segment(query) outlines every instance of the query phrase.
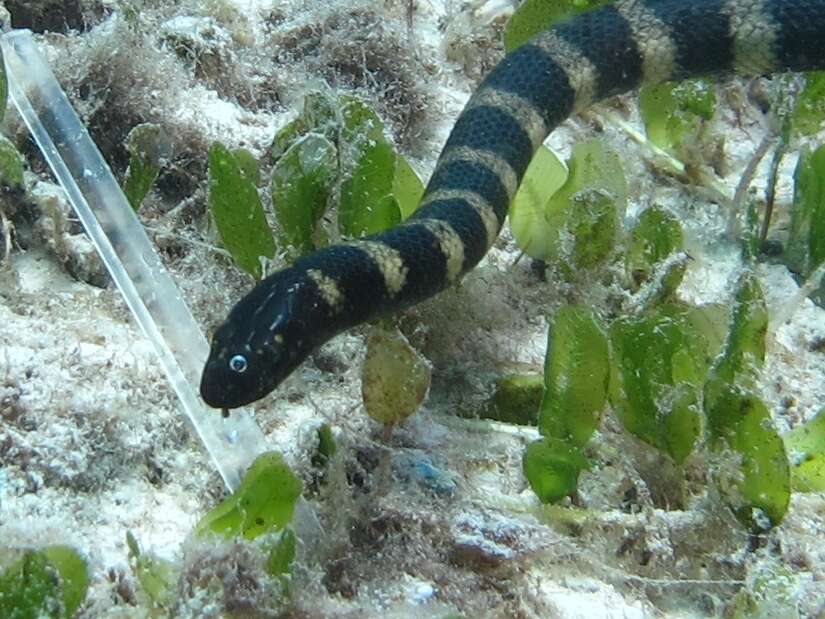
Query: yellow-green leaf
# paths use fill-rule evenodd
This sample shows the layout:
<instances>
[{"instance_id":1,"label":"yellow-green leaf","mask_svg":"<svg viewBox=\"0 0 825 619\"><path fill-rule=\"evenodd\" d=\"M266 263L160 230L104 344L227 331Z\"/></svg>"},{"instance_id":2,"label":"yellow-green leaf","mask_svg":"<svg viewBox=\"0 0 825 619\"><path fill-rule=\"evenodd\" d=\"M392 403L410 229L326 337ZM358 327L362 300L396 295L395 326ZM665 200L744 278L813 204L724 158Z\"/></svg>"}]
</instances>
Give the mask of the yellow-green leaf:
<instances>
[{"instance_id":1,"label":"yellow-green leaf","mask_svg":"<svg viewBox=\"0 0 825 619\"><path fill-rule=\"evenodd\" d=\"M24 159L13 143L9 139L0 134L0 184L11 189L20 190L24 188Z\"/></svg>"},{"instance_id":2,"label":"yellow-green leaf","mask_svg":"<svg viewBox=\"0 0 825 619\"><path fill-rule=\"evenodd\" d=\"M396 160L396 166L392 192L397 201L402 220L407 219L418 207L424 192L424 186L416 173L404 157L398 153Z\"/></svg>"},{"instance_id":3,"label":"yellow-green leaf","mask_svg":"<svg viewBox=\"0 0 825 619\"><path fill-rule=\"evenodd\" d=\"M794 193L789 240L787 244L786 259L791 269L806 277L812 273L825 259L825 146L821 146L812 152L805 148L801 151L794 178Z\"/></svg>"},{"instance_id":4,"label":"yellow-green leaf","mask_svg":"<svg viewBox=\"0 0 825 619\"><path fill-rule=\"evenodd\" d=\"M539 407L544 389L544 377L539 374L507 374L496 378L494 391L492 396L481 411L478 417L509 423L521 425L537 425Z\"/></svg>"},{"instance_id":5,"label":"yellow-green leaf","mask_svg":"<svg viewBox=\"0 0 825 619\"><path fill-rule=\"evenodd\" d=\"M805 136L811 136L819 131L825 118L825 71L815 71L804 74L806 85L797 97L790 119L794 133Z\"/></svg>"},{"instance_id":6,"label":"yellow-green leaf","mask_svg":"<svg viewBox=\"0 0 825 619\"><path fill-rule=\"evenodd\" d=\"M640 285L648 281L655 267L672 253L682 248L683 242L683 235L681 225L675 217L660 207L654 206L643 211L630 232L625 255L625 267L631 286L635 291Z\"/></svg>"},{"instance_id":7,"label":"yellow-green leaf","mask_svg":"<svg viewBox=\"0 0 825 619\"><path fill-rule=\"evenodd\" d=\"M573 445L584 446L597 427L606 403L610 368L607 336L601 322L591 309L581 306L566 306L558 310L553 318L549 332L545 365L545 388L540 408L538 427L542 435L567 440Z\"/></svg>"},{"instance_id":8,"label":"yellow-green leaf","mask_svg":"<svg viewBox=\"0 0 825 619\"><path fill-rule=\"evenodd\" d=\"M209 512L201 519L196 528L199 533L210 532L216 533L228 538L240 535L247 539L252 539L268 531L282 529L291 521L295 505L302 492L302 483L289 468L279 453L267 452L258 457L250 467L237 490L229 497Z\"/></svg>"},{"instance_id":9,"label":"yellow-green leaf","mask_svg":"<svg viewBox=\"0 0 825 619\"><path fill-rule=\"evenodd\" d=\"M647 135L651 142L663 149L678 152L689 135L698 131L704 122L709 121L713 116L716 106L716 97L713 84L700 79L644 85L641 89L639 95L640 112L645 125Z\"/></svg>"},{"instance_id":10,"label":"yellow-green leaf","mask_svg":"<svg viewBox=\"0 0 825 619\"><path fill-rule=\"evenodd\" d=\"M711 405L713 409L705 411L708 415L725 420L720 433L714 436L710 446L715 454L714 478L722 494L741 523L752 530L763 530L780 524L787 510L791 491L790 469L783 442L773 426L768 409L757 397L735 386L725 386Z\"/></svg>"},{"instance_id":11,"label":"yellow-green leaf","mask_svg":"<svg viewBox=\"0 0 825 619\"><path fill-rule=\"evenodd\" d=\"M212 213L223 244L239 267L259 279L262 274L260 257L273 258L275 253L275 244L262 207L254 179L247 176L237 159L224 145L215 142L209 150L209 206Z\"/></svg>"},{"instance_id":12,"label":"yellow-green leaf","mask_svg":"<svg viewBox=\"0 0 825 619\"><path fill-rule=\"evenodd\" d=\"M610 400L619 419L627 430L639 438L670 455L679 464L690 454L701 429L700 403L700 390L707 371L707 343L691 322L687 311L679 306L670 304L662 306L643 316L632 316L619 319L612 324L610 329L613 371L610 383Z\"/></svg>"},{"instance_id":13,"label":"yellow-green leaf","mask_svg":"<svg viewBox=\"0 0 825 619\"><path fill-rule=\"evenodd\" d=\"M564 440L551 437L546 437L530 444L525 451L522 464L523 472L531 487L542 503L548 503L555 502L575 492L580 472L588 466L587 460L582 453L580 448Z\"/></svg>"},{"instance_id":14,"label":"yellow-green leaf","mask_svg":"<svg viewBox=\"0 0 825 619\"><path fill-rule=\"evenodd\" d=\"M559 225L563 225L563 221L548 221L546 214L546 207L549 197L555 194L565 183L568 177L568 167L547 147L541 146L529 164L523 180L515 196L509 212L510 227L517 244L521 250L534 259L543 260L550 256L552 247L556 242Z\"/></svg>"},{"instance_id":15,"label":"yellow-green leaf","mask_svg":"<svg viewBox=\"0 0 825 619\"><path fill-rule=\"evenodd\" d=\"M60 576L60 586L65 616L70 617L74 616L75 612L83 602L87 594L89 582L87 563L76 550L68 546L59 545L45 547L42 551L51 565L56 568Z\"/></svg>"},{"instance_id":16,"label":"yellow-green leaf","mask_svg":"<svg viewBox=\"0 0 825 619\"><path fill-rule=\"evenodd\" d=\"M151 123L146 123L135 126L127 135L127 149L130 154L130 161L125 176L123 189L133 209L137 210L158 176L162 164L171 154L172 147L161 126Z\"/></svg>"},{"instance_id":17,"label":"yellow-green leaf","mask_svg":"<svg viewBox=\"0 0 825 619\"><path fill-rule=\"evenodd\" d=\"M387 331L375 329L369 336L362 374L362 395L365 408L370 417L384 425L393 425L399 423L414 413L424 400L430 383L430 366L409 344L404 336L398 331Z\"/></svg>"},{"instance_id":18,"label":"yellow-green leaf","mask_svg":"<svg viewBox=\"0 0 825 619\"><path fill-rule=\"evenodd\" d=\"M612 0L525 0L514 13L508 22L504 34L504 45L507 52L511 52L537 34L564 20L607 3Z\"/></svg>"},{"instance_id":19,"label":"yellow-green leaf","mask_svg":"<svg viewBox=\"0 0 825 619\"><path fill-rule=\"evenodd\" d=\"M553 163L547 152L541 154L538 164L534 160L528 168L527 175L514 200L516 223L511 225L520 248L535 259L560 261L570 272L593 268L605 260L613 251L627 200L627 186L620 158L599 140L592 140L575 145L568 165L569 173L562 185L553 192L545 193L552 182L548 175L553 174L553 184L558 180L558 166ZM525 213L518 214L518 208L525 208ZM517 205L523 199L523 205Z\"/></svg>"},{"instance_id":20,"label":"yellow-green leaf","mask_svg":"<svg viewBox=\"0 0 825 619\"><path fill-rule=\"evenodd\" d=\"M378 140L364 146L349 177L342 182L338 218L339 230L344 236L358 237L379 232L399 223L402 219L398 203L393 194L393 182L396 166L396 154L390 144Z\"/></svg>"},{"instance_id":21,"label":"yellow-green leaf","mask_svg":"<svg viewBox=\"0 0 825 619\"><path fill-rule=\"evenodd\" d=\"M326 210L337 172L337 151L334 145L322 135L310 133L293 144L274 165L271 180L271 192L273 207L279 223L279 240L282 246L292 247L297 254L307 253L315 249L316 230L318 222Z\"/></svg>"},{"instance_id":22,"label":"yellow-green leaf","mask_svg":"<svg viewBox=\"0 0 825 619\"><path fill-rule=\"evenodd\" d=\"M740 278L737 285L727 338L722 353L715 362L704 388L704 405L711 439L724 435L728 418L724 416L715 416L715 400L733 384L749 391L755 383L757 371L764 363L768 317L766 302L761 287L752 272L746 271Z\"/></svg>"},{"instance_id":23,"label":"yellow-green leaf","mask_svg":"<svg viewBox=\"0 0 825 619\"><path fill-rule=\"evenodd\" d=\"M825 491L825 407L816 416L807 422L796 427L783 436L791 464L791 473L794 489L801 492L820 492Z\"/></svg>"}]
</instances>

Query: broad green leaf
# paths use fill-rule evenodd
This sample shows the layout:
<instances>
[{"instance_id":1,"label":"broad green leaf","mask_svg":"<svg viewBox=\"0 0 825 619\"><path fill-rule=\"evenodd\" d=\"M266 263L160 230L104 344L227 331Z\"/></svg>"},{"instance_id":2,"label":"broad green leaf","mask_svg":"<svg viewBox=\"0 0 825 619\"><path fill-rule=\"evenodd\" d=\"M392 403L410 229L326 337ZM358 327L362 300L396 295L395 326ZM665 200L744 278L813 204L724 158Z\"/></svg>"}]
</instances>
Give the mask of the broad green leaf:
<instances>
[{"instance_id":1,"label":"broad green leaf","mask_svg":"<svg viewBox=\"0 0 825 619\"><path fill-rule=\"evenodd\" d=\"M820 492L825 491L825 409L822 409L816 416L807 422L796 427L782 436L791 464L791 476L794 489L801 492Z\"/></svg>"},{"instance_id":2,"label":"broad green leaf","mask_svg":"<svg viewBox=\"0 0 825 619\"><path fill-rule=\"evenodd\" d=\"M536 425L539 407L544 389L544 377L539 374L506 374L496 378L494 391L492 396L479 414L481 418L521 425Z\"/></svg>"},{"instance_id":3,"label":"broad green leaf","mask_svg":"<svg viewBox=\"0 0 825 619\"><path fill-rule=\"evenodd\" d=\"M237 490L229 497L209 512L201 519L196 528L197 533L211 532L229 538L241 535L247 539L253 539L260 535L269 531L282 529L291 521L295 505L302 492L302 483L288 467L279 453L267 452L258 457L250 467Z\"/></svg>"},{"instance_id":4,"label":"broad green leaf","mask_svg":"<svg viewBox=\"0 0 825 619\"><path fill-rule=\"evenodd\" d=\"M635 290L642 284L648 281L656 265L683 246L683 235L680 223L674 216L658 206L654 206L642 212L630 233L625 256L625 269L632 286Z\"/></svg>"},{"instance_id":5,"label":"broad green leaf","mask_svg":"<svg viewBox=\"0 0 825 619\"><path fill-rule=\"evenodd\" d=\"M804 73L806 84L796 99L795 105L790 117L790 121L793 132L798 135L807 136L812 136L819 131L825 118L825 72L821 71Z\"/></svg>"},{"instance_id":6,"label":"broad green leaf","mask_svg":"<svg viewBox=\"0 0 825 619\"><path fill-rule=\"evenodd\" d=\"M60 577L60 587L64 612L64 617L73 617L76 611L85 599L88 590L89 582L88 568L85 560L72 547L60 545L44 547L42 551L49 562L58 572Z\"/></svg>"},{"instance_id":7,"label":"broad green leaf","mask_svg":"<svg viewBox=\"0 0 825 619\"><path fill-rule=\"evenodd\" d=\"M683 251L668 257L661 263L657 265L655 270L652 274L652 279L646 283L638 292L636 300L640 313L652 311L658 306L666 303L677 302L676 293L683 279L691 258Z\"/></svg>"},{"instance_id":8,"label":"broad green leaf","mask_svg":"<svg viewBox=\"0 0 825 619\"><path fill-rule=\"evenodd\" d=\"M392 192L398 204L402 220L406 219L415 212L419 205L424 192L424 186L416 173L404 157L399 153L396 158L396 164Z\"/></svg>"},{"instance_id":9,"label":"broad green leaf","mask_svg":"<svg viewBox=\"0 0 825 619\"><path fill-rule=\"evenodd\" d=\"M262 273L260 257L273 258L275 253L275 244L264 214L254 179L247 177L237 159L224 145L215 142L209 150L209 205L224 247L229 251L238 266L260 280Z\"/></svg>"},{"instance_id":10,"label":"broad green leaf","mask_svg":"<svg viewBox=\"0 0 825 619\"><path fill-rule=\"evenodd\" d=\"M266 571L272 576L277 576L289 574L296 555L296 549L297 539L292 529L287 526L282 532L276 544L270 550L267 558Z\"/></svg>"},{"instance_id":11,"label":"broad green leaf","mask_svg":"<svg viewBox=\"0 0 825 619\"><path fill-rule=\"evenodd\" d=\"M753 274L746 271L741 277L737 285L727 338L724 346L723 353L716 361L709 375L704 390L704 405L711 437L721 436L728 421L726 417L717 417L712 414L715 409L714 402L727 387L737 385L747 390L752 388L756 378L756 373L764 363L768 317L766 303L761 287Z\"/></svg>"},{"instance_id":12,"label":"broad green leaf","mask_svg":"<svg viewBox=\"0 0 825 619\"><path fill-rule=\"evenodd\" d=\"M162 608L169 608L173 602L180 574L180 567L168 560L150 554L142 552L137 541L131 531L126 531L126 540L131 568L140 585L141 590L149 600L152 605Z\"/></svg>"},{"instance_id":13,"label":"broad green leaf","mask_svg":"<svg viewBox=\"0 0 825 619\"><path fill-rule=\"evenodd\" d=\"M337 451L337 445L333 435L331 427L329 423L324 423L318 428L319 446L319 452L327 459L331 458Z\"/></svg>"},{"instance_id":14,"label":"broad green leaf","mask_svg":"<svg viewBox=\"0 0 825 619\"><path fill-rule=\"evenodd\" d=\"M723 304L708 304L700 306L688 308L686 316L691 326L699 335L707 346L706 365L710 366L712 361L718 356L726 339L730 314L729 307Z\"/></svg>"},{"instance_id":15,"label":"broad green leaf","mask_svg":"<svg viewBox=\"0 0 825 619\"><path fill-rule=\"evenodd\" d=\"M509 53L526 42L534 36L548 29L557 23L583 12L608 3L611 0L525 0L514 13L508 22L503 35L505 50Z\"/></svg>"},{"instance_id":16,"label":"broad green leaf","mask_svg":"<svg viewBox=\"0 0 825 619\"><path fill-rule=\"evenodd\" d=\"M549 503L557 501L575 492L580 472L588 466L587 460L578 447L562 439L550 437L545 437L528 445L524 453L522 465L524 475L531 487L542 503Z\"/></svg>"},{"instance_id":17,"label":"broad green leaf","mask_svg":"<svg viewBox=\"0 0 825 619\"><path fill-rule=\"evenodd\" d=\"M541 146L530 163L520 186L515 196L509 212L510 227L517 244L521 250L534 259L543 260L551 255L551 248L557 242L558 229L554 225L561 225L561 221L548 221L546 217L548 199L552 196L564 185L569 173L566 165L547 147Z\"/></svg>"},{"instance_id":18,"label":"broad green leaf","mask_svg":"<svg viewBox=\"0 0 825 619\"><path fill-rule=\"evenodd\" d=\"M344 159L344 168L348 170L341 185L338 219L339 230L343 236L356 237L379 232L399 223L402 217L399 201L395 195L399 156L385 138L383 132L383 124L377 114L357 97L340 97L343 125L341 133L342 146L341 155ZM415 193L415 189L406 170L401 172L400 182L404 183ZM411 195L404 195L405 209L410 209Z\"/></svg>"},{"instance_id":19,"label":"broad green leaf","mask_svg":"<svg viewBox=\"0 0 825 619\"><path fill-rule=\"evenodd\" d=\"M58 619L71 619L84 601L88 590L88 572L85 560L73 548L57 545L36 549L26 549L19 553L20 556L4 569L0 575L0 615L5 619L33 619L43 617Z\"/></svg>"},{"instance_id":20,"label":"broad green leaf","mask_svg":"<svg viewBox=\"0 0 825 619\"><path fill-rule=\"evenodd\" d=\"M371 418L385 425L391 426L401 422L417 411L426 396L430 383L430 367L424 358L410 346L405 337L398 331L392 332L374 329L367 340L367 349L362 372L362 396L366 411Z\"/></svg>"},{"instance_id":21,"label":"broad green leaf","mask_svg":"<svg viewBox=\"0 0 825 619\"><path fill-rule=\"evenodd\" d=\"M561 235L553 253L565 259L574 268L594 267L596 262L612 253L617 228L626 206L628 189L620 158L617 153L610 150L598 139L575 144L568 166L570 173L564 185L547 201L547 222L564 221L563 231L574 235L572 243Z\"/></svg>"},{"instance_id":22,"label":"broad green leaf","mask_svg":"<svg viewBox=\"0 0 825 619\"><path fill-rule=\"evenodd\" d=\"M0 184L14 190L22 190L24 187L24 159L13 143L9 139L0 134Z\"/></svg>"},{"instance_id":23,"label":"broad green leaf","mask_svg":"<svg viewBox=\"0 0 825 619\"><path fill-rule=\"evenodd\" d=\"M708 360L707 351L708 344L692 323L686 310L678 305L663 305L646 315L621 318L611 325L610 334L613 353L610 387L610 399L618 417L627 430L641 439L668 454L676 463L682 463L692 450L701 428L700 403L700 391L707 369Z\"/></svg>"},{"instance_id":24,"label":"broad green leaf","mask_svg":"<svg viewBox=\"0 0 825 619\"><path fill-rule=\"evenodd\" d=\"M825 146L821 146L812 153L806 149L801 151L795 174L794 193L790 232L786 253L786 260L790 268L804 277L810 275L825 258Z\"/></svg>"},{"instance_id":25,"label":"broad green leaf","mask_svg":"<svg viewBox=\"0 0 825 619\"><path fill-rule=\"evenodd\" d=\"M396 165L396 155L391 145L381 140L365 145L355 164L351 173L342 183L338 217L338 223L341 234L348 237L357 237L379 232L399 223L402 219L398 203L392 194Z\"/></svg>"},{"instance_id":26,"label":"broad green leaf","mask_svg":"<svg viewBox=\"0 0 825 619\"><path fill-rule=\"evenodd\" d=\"M385 141L383 123L377 114L362 100L353 96L340 96L339 101L343 123L341 134L341 139L358 148L365 144Z\"/></svg>"},{"instance_id":27,"label":"broad green leaf","mask_svg":"<svg viewBox=\"0 0 825 619\"><path fill-rule=\"evenodd\" d=\"M721 354L714 363L704 388L703 406L707 423L707 441L716 461L714 478L728 504L742 523L752 529L763 529L780 523L787 509L790 493L790 472L783 442L773 427L768 409L751 391L764 360L768 315L764 296L758 282L752 273L745 271L737 284L728 335Z\"/></svg>"},{"instance_id":28,"label":"broad green leaf","mask_svg":"<svg viewBox=\"0 0 825 619\"><path fill-rule=\"evenodd\" d=\"M37 619L41 617L60 619L67 618L64 606L59 572L50 562L44 553L38 550L25 550L19 558L0 573L0 617L7 619Z\"/></svg>"},{"instance_id":29,"label":"broad green leaf","mask_svg":"<svg viewBox=\"0 0 825 619\"><path fill-rule=\"evenodd\" d=\"M309 130L323 133L328 139L332 140L336 138L339 131L339 110L343 106L342 97L335 97L330 90L309 92L305 97L302 115Z\"/></svg>"},{"instance_id":30,"label":"broad green leaf","mask_svg":"<svg viewBox=\"0 0 825 619\"><path fill-rule=\"evenodd\" d=\"M607 336L601 322L591 310L582 306L566 306L558 310L553 318L549 332L545 365L544 392L540 407L538 426L543 435L566 440L576 446L584 446L598 426L606 401L610 371L609 353Z\"/></svg>"},{"instance_id":31,"label":"broad green leaf","mask_svg":"<svg viewBox=\"0 0 825 619\"><path fill-rule=\"evenodd\" d=\"M715 481L730 507L743 525L753 530L762 530L780 524L787 510L790 497L790 469L783 442L773 426L768 409L757 397L733 385L726 385L708 407L706 402L706 414L708 418L725 419L723 424L716 423L717 428L711 437L710 446L716 456L713 471Z\"/></svg>"},{"instance_id":32,"label":"broad green leaf","mask_svg":"<svg viewBox=\"0 0 825 619\"><path fill-rule=\"evenodd\" d=\"M134 210L138 209L157 178L164 160L171 155L171 144L164 134L162 127L151 123L145 123L136 126L129 132L126 142L127 149L130 155L130 160L125 176L123 190L130 204Z\"/></svg>"},{"instance_id":33,"label":"broad green leaf","mask_svg":"<svg viewBox=\"0 0 825 619\"><path fill-rule=\"evenodd\" d=\"M570 273L595 267L607 258L613 251L627 200L627 186L620 158L600 141L593 140L575 145L568 165L569 173L565 181L558 187L560 169L549 152L542 149L528 168L525 179L515 197L511 225L519 247L535 260L557 260Z\"/></svg>"},{"instance_id":34,"label":"broad green leaf","mask_svg":"<svg viewBox=\"0 0 825 619\"><path fill-rule=\"evenodd\" d=\"M601 189L594 189L580 192L571 197L572 209L568 216L567 229L572 235L572 252L568 254L564 242L560 244L560 255L572 270L591 269L599 265L612 254L620 229L619 215L614 196Z\"/></svg>"},{"instance_id":35,"label":"broad green leaf","mask_svg":"<svg viewBox=\"0 0 825 619\"><path fill-rule=\"evenodd\" d=\"M271 145L271 156L274 164L286 151L308 133L315 133L323 136L333 143L338 140L339 125L337 109L340 105L337 98L325 91L314 91L307 94L304 98L301 113L278 130Z\"/></svg>"},{"instance_id":36,"label":"broad green leaf","mask_svg":"<svg viewBox=\"0 0 825 619\"><path fill-rule=\"evenodd\" d=\"M248 150L244 148L238 148L231 151L244 177L257 186L260 181L260 166L254 155Z\"/></svg>"},{"instance_id":37,"label":"broad green leaf","mask_svg":"<svg viewBox=\"0 0 825 619\"><path fill-rule=\"evenodd\" d=\"M335 146L322 135L310 133L299 140L283 155L273 167L271 182L271 192L273 207L279 223L279 241L282 246L292 246L298 254L313 251L316 246L315 240L318 222L326 210L337 172L337 152Z\"/></svg>"},{"instance_id":38,"label":"broad green leaf","mask_svg":"<svg viewBox=\"0 0 825 619\"><path fill-rule=\"evenodd\" d=\"M619 156L598 139L575 144L568 166L570 175L558 191L547 199L544 218L553 231L547 237L552 240L546 259L559 261L568 272L573 274L582 269L593 269L612 254L627 201L627 185Z\"/></svg>"},{"instance_id":39,"label":"broad green leaf","mask_svg":"<svg viewBox=\"0 0 825 619\"><path fill-rule=\"evenodd\" d=\"M302 137L309 131L306 120L303 116L298 116L279 129L276 133L270 148L272 162L275 163Z\"/></svg>"},{"instance_id":40,"label":"broad green leaf","mask_svg":"<svg viewBox=\"0 0 825 619\"><path fill-rule=\"evenodd\" d=\"M163 608L168 608L173 604L180 574L177 566L169 560L145 553L136 561L134 571L141 588L153 605Z\"/></svg>"},{"instance_id":41,"label":"broad green leaf","mask_svg":"<svg viewBox=\"0 0 825 619\"><path fill-rule=\"evenodd\" d=\"M755 264L759 257L762 250L763 243L761 239L761 224L758 201L754 195L750 194L746 197L744 223L741 235L742 254L743 258L747 264Z\"/></svg>"},{"instance_id":42,"label":"broad green leaf","mask_svg":"<svg viewBox=\"0 0 825 619\"><path fill-rule=\"evenodd\" d=\"M679 82L669 82L645 85L640 89L639 98L640 112L650 141L661 148L678 153L681 146L691 133L698 131L702 124L712 118L716 107L716 94L712 84L702 79Z\"/></svg>"},{"instance_id":43,"label":"broad green leaf","mask_svg":"<svg viewBox=\"0 0 825 619\"><path fill-rule=\"evenodd\" d=\"M128 555L135 559L139 558L141 554L141 550L137 541L131 531L127 530L125 535L126 539Z\"/></svg>"}]
</instances>

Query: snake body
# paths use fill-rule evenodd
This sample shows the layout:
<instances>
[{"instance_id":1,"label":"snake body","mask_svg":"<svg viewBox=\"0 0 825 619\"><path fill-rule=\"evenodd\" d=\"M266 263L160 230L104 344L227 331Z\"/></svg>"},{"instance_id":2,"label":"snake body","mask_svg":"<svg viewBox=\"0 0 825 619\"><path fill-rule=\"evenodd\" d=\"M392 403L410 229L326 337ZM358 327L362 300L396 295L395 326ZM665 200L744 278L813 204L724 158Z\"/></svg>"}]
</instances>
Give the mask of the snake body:
<instances>
[{"instance_id":1,"label":"snake body","mask_svg":"<svg viewBox=\"0 0 825 619\"><path fill-rule=\"evenodd\" d=\"M437 163L418 210L404 223L375 235L323 248L264 279L238 302L215 333L201 383L202 398L211 406L227 409L244 405L267 395L317 347L340 332L378 316L406 308L441 291L475 266L495 241L528 163L551 130L571 114L601 99L636 88L643 82L657 82L732 72L756 75L788 70L801 71L825 67L825 0L623 0L583 14L540 34L504 58L481 83L458 118Z\"/></svg>"}]
</instances>

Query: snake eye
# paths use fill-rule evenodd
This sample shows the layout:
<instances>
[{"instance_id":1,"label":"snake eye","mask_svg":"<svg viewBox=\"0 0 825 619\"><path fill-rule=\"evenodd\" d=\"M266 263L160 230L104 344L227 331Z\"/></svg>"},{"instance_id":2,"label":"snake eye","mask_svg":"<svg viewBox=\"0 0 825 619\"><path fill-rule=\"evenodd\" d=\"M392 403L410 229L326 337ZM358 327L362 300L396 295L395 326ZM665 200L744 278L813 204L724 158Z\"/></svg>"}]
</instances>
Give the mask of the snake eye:
<instances>
[{"instance_id":1,"label":"snake eye","mask_svg":"<svg viewBox=\"0 0 825 619\"><path fill-rule=\"evenodd\" d=\"M230 369L237 373L241 373L245 372L248 367L248 363L247 359L243 355L237 354L230 359L228 364Z\"/></svg>"}]
</instances>

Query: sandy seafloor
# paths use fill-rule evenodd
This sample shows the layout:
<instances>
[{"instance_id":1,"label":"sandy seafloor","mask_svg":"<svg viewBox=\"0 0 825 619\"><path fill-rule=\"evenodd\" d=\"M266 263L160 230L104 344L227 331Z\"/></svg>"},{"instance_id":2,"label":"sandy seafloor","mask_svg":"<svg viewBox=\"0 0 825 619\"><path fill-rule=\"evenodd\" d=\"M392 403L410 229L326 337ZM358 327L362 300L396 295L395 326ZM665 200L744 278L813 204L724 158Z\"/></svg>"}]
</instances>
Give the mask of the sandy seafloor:
<instances>
[{"instance_id":1,"label":"sandy seafloor","mask_svg":"<svg viewBox=\"0 0 825 619\"><path fill-rule=\"evenodd\" d=\"M785 523L759 539L748 539L710 488L701 449L686 462L683 509L668 508L681 476L656 452L628 435L608 412L587 453L594 464L581 478L577 504L542 511L521 474L521 454L535 430L456 417L456 410L485 400L496 368L513 362L541 369L549 313L570 301L604 305L610 291L537 279L506 230L486 260L459 285L398 319L411 340L434 366L429 402L386 441L360 405L360 368L366 329L357 329L329 343L254 411L271 447L281 452L312 489L315 430L323 420L332 424L340 447L325 484L306 494L323 530L306 544L288 602L279 606L255 552L243 545L192 540L193 523L225 494L223 483L185 423L173 392L116 290L89 284L100 280L93 254L75 223L46 208L49 176L14 112L8 112L3 130L22 147L29 163L29 199L4 196L3 209L16 225L16 241L0 278L0 548L70 543L90 561L91 587L79 617L164 616L149 605L129 567L124 534L131 530L144 549L183 566L175 602L167 614L180 617L514 617L599 618L726 616L737 591L772 582L761 617L821 617L825 611L825 496L794 493ZM212 139L247 148L263 159L274 131L295 116L305 91L323 86L364 96L388 119L388 132L425 179L453 121L482 72L500 57L500 32L511 3L432 0L373 2L206 0L183 2L107 0L64 4L49 28L65 34L38 35L37 39L118 177L125 171L123 139L133 125L150 120L166 128L176 152L140 215L203 329L212 329L251 281L224 258L205 212L205 153ZM650 167L645 152L622 131L579 117L561 127L547 142L564 156L573 141L598 134L622 154L631 190L629 218L650 203L664 204L683 219L693 259L679 295L693 303L730 302L730 285L742 268L738 247L724 240L725 210L698 192ZM782 432L814 416L825 398L825 312L807 300L790 305L799 287L784 266L762 263L757 270L773 316L794 309L787 323L772 322L761 392ZM721 182L730 196L765 129L765 119L748 97L771 83L740 81L720 86L719 132L727 136ZM795 154L782 166L777 208L787 213ZM638 128L633 96L608 104ZM5 2L13 18L25 19L33 2ZM764 200L765 164L754 179L758 200Z\"/></svg>"}]
</instances>

